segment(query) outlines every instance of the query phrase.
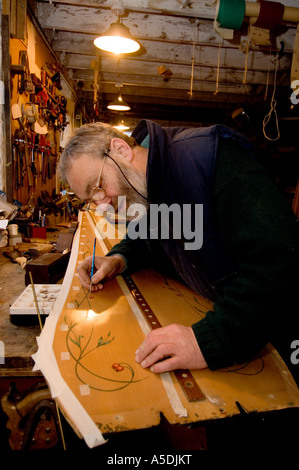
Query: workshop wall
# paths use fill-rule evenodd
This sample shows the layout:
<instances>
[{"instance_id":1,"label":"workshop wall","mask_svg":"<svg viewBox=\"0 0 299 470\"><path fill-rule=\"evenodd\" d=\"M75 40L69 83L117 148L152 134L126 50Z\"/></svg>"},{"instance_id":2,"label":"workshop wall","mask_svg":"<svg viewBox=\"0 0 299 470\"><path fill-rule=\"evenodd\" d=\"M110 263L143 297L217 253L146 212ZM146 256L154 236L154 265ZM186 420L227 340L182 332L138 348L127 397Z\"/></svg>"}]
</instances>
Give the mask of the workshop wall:
<instances>
[{"instance_id":1,"label":"workshop wall","mask_svg":"<svg viewBox=\"0 0 299 470\"><path fill-rule=\"evenodd\" d=\"M60 183L56 170L57 162L61 152L61 140L67 126L71 127L75 105L71 98L70 90L66 89L66 83L61 80L59 69L45 43L28 17L27 16L25 39L10 38L11 68L11 107L12 121L11 126L12 136L13 168L13 198L25 205L33 194L36 198L46 191L48 194L59 193ZM19 73L20 66L26 69L24 73Z\"/></svg>"}]
</instances>

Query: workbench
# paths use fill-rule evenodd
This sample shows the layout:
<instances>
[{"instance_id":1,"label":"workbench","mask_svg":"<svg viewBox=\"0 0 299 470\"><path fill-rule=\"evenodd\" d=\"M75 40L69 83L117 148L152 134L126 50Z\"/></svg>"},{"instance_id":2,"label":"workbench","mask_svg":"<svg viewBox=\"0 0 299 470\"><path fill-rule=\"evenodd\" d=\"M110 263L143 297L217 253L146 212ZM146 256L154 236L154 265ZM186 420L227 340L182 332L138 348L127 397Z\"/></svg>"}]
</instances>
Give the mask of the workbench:
<instances>
[{"instance_id":1,"label":"workbench","mask_svg":"<svg viewBox=\"0 0 299 470\"><path fill-rule=\"evenodd\" d=\"M0 249L0 271L1 275L0 288L0 340L3 341L5 349L5 364L0 364L0 377L42 377L41 373L32 371L34 363L32 356L37 350L36 338L40 333L40 329L37 317L35 324L28 326L17 326L10 321L10 307L25 289L28 282L26 279L26 265L23 266L16 262L14 263L2 254L9 251L9 247L4 247ZM48 251L54 249L61 233L68 230L68 223L66 226L62 226L55 231L48 232L44 246L50 248L46 250L41 248L40 255L36 260L40 260ZM42 244L35 240L30 243L23 243L22 248L26 250L25 246L30 247L42 247ZM60 278L56 276L56 282L61 283L63 279L64 271ZM58 255L53 253L50 256ZM27 265L32 262L29 260ZM33 259L32 264L35 264Z\"/></svg>"},{"instance_id":2,"label":"workbench","mask_svg":"<svg viewBox=\"0 0 299 470\"><path fill-rule=\"evenodd\" d=\"M264 445L268 439L273 444L276 438L279 443L295 441L291 428L298 419L298 408L291 407L282 410L258 413L249 413L241 404L237 403L234 415L226 418L187 423L182 425L170 424L162 414L159 425L147 428L120 432L121 433L109 432L108 443L91 450L103 454L111 453L116 449L121 452L132 453L151 452L155 451L166 452L189 451L205 449L217 450L227 448L232 441L237 445L258 446L261 441ZM18 264L13 264L0 257L1 279L1 297L0 338L5 344L5 364L0 365L0 386L1 396L6 393L11 382L15 381L21 394L33 385L43 380L43 374L38 370L32 370L34 363L32 356L38 351L36 339L40 334L40 325L26 327L12 325L9 319L9 307L25 288L25 272ZM67 445L86 450L85 442L77 437L63 417L63 422L67 440ZM2 434L5 423L5 418L2 412Z\"/></svg>"},{"instance_id":3,"label":"workbench","mask_svg":"<svg viewBox=\"0 0 299 470\"><path fill-rule=\"evenodd\" d=\"M34 362L32 356L37 350L37 342L36 338L40 335L40 328L37 316L35 322L28 325L26 319L20 321L20 325L15 324L11 321L10 308L17 298L22 294L26 287L26 265L17 262L13 262L2 253L13 253L14 247L7 247L0 248L0 340L1 349L0 354L1 358L0 367L0 399L9 391L12 384L15 384L16 388L20 395L25 395L30 389L38 384L45 384L44 377L40 371L33 371ZM8 442L9 432L6 428L7 418L0 405L0 428L1 446L10 450L10 446ZM58 238L60 234L68 230L68 223L64 226L58 227L57 230L48 232L46 241L52 244L49 249L53 250ZM30 248L34 251L40 249L40 257L42 257L44 252L49 252L45 245L45 250L41 243L37 239L30 242L24 242L21 248L25 251ZM63 281L63 277L57 280L58 284Z\"/></svg>"},{"instance_id":4,"label":"workbench","mask_svg":"<svg viewBox=\"0 0 299 470\"><path fill-rule=\"evenodd\" d=\"M44 381L43 374L39 371L33 371L34 363L32 357L37 351L37 338L40 334L40 329L37 318L35 325L23 326L13 324L10 320L10 307L26 287L25 279L26 271L17 263L13 263L2 254L8 249L4 247L0 251L0 340L4 342L5 363L0 365L0 398L7 394L11 384L15 383L20 395L26 394L28 390ZM159 429L150 429L140 433L130 432L128 436L125 432L122 437L116 436L110 439L109 445L105 446L105 452L116 444L118 449L127 450L133 441L137 443L139 438L143 438L138 448L142 449L146 441L156 442L158 448L165 449L169 446L176 448L183 447L201 449L206 448L206 431L205 427L195 430L190 430L186 433L184 429L173 431L163 419ZM1 448L10 451L11 447L8 441L10 433L6 428L8 419L0 405L0 430ZM67 446L76 449L86 450L86 444L74 434L62 416L64 431L67 437ZM194 442L190 444L190 432L194 437Z\"/></svg>"},{"instance_id":5,"label":"workbench","mask_svg":"<svg viewBox=\"0 0 299 470\"><path fill-rule=\"evenodd\" d=\"M3 247L0 253L0 267L1 275L0 294L1 298L0 305L0 339L4 342L5 352L5 363L1 365L0 374L1 378L6 377L42 377L41 373L32 371L34 362L31 357L37 349L36 337L39 335L40 331L38 324L28 327L16 326L11 323L9 310L11 305L25 289L25 272L18 263L13 263L3 256Z\"/></svg>"}]
</instances>

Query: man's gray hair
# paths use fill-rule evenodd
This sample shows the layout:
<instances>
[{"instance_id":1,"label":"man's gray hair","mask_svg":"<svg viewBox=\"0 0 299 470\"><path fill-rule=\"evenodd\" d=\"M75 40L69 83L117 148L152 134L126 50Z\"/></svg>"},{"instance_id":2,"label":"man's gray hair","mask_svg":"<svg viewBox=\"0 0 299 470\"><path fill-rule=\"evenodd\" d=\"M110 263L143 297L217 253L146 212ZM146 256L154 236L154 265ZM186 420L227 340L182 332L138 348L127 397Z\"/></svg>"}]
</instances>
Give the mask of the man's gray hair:
<instances>
[{"instance_id":1,"label":"man's gray hair","mask_svg":"<svg viewBox=\"0 0 299 470\"><path fill-rule=\"evenodd\" d=\"M74 134L69 140L61 155L58 167L59 176L63 180L67 180L67 175L72 165L74 160L78 158L84 154L96 158L103 158L104 152L108 151L110 147L111 138L120 138L126 142L133 148L137 144L134 138L130 137L108 124L99 122L95 123L85 124L77 129Z\"/></svg>"}]
</instances>

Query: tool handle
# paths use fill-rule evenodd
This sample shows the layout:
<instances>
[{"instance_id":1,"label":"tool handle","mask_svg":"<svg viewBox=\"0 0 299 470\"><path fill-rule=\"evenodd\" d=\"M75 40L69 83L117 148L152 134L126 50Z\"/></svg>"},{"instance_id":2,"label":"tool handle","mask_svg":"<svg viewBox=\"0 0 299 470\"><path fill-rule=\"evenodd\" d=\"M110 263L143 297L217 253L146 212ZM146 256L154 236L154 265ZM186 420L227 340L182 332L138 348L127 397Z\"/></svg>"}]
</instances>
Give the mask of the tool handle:
<instances>
[{"instance_id":1,"label":"tool handle","mask_svg":"<svg viewBox=\"0 0 299 470\"><path fill-rule=\"evenodd\" d=\"M94 269L95 257L96 241L96 237L94 240L93 255L92 261L91 274L90 278L92 278L94 273Z\"/></svg>"}]
</instances>

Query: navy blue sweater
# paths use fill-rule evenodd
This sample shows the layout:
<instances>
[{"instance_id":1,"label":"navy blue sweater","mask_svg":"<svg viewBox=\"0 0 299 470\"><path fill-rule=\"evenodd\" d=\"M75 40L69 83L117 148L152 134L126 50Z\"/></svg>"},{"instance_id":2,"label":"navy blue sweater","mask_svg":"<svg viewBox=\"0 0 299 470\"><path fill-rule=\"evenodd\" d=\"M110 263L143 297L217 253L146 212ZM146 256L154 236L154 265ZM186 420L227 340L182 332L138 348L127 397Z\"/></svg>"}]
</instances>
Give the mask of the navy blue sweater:
<instances>
[{"instance_id":1,"label":"navy blue sweater","mask_svg":"<svg viewBox=\"0 0 299 470\"><path fill-rule=\"evenodd\" d=\"M296 338L299 312L296 291L299 285L299 222L269 176L267 172L238 140L220 136L214 148L214 160L207 173L209 180L204 182L204 190L207 194L203 197L204 209L208 205L208 221L213 229L206 233L216 237L215 252L209 252L213 245L209 245L202 258L191 252L185 260L185 264L194 263L208 280L206 295L214 300L214 310L207 313L205 318L193 325L195 335L208 366L214 370L250 360L266 343L271 342L280 349L287 364L291 353L290 342ZM155 148L150 149L156 160L149 159L147 175L150 201L172 203L174 198L163 201L160 196L165 180L169 185L171 168L163 162L162 168L159 155L164 152L171 157L173 150L169 151L171 146L162 131L161 141L154 140ZM153 248L146 241L125 239L108 254L120 253L126 258L129 271L140 270L154 261ZM194 182L191 174L185 185L173 179L173 186L184 202L192 200ZM153 266L178 273L178 268L169 256L164 257L163 267L159 256L160 266ZM213 264L219 261L218 269L208 270L197 264L210 255ZM141 143L148 133L147 125L143 123L139 128L137 141ZM194 290L201 290L188 283L188 278L183 278ZM173 130L171 141L179 130ZM181 141L180 152L184 148ZM159 131L155 124L155 133ZM154 180L153 175L158 175Z\"/></svg>"}]
</instances>

